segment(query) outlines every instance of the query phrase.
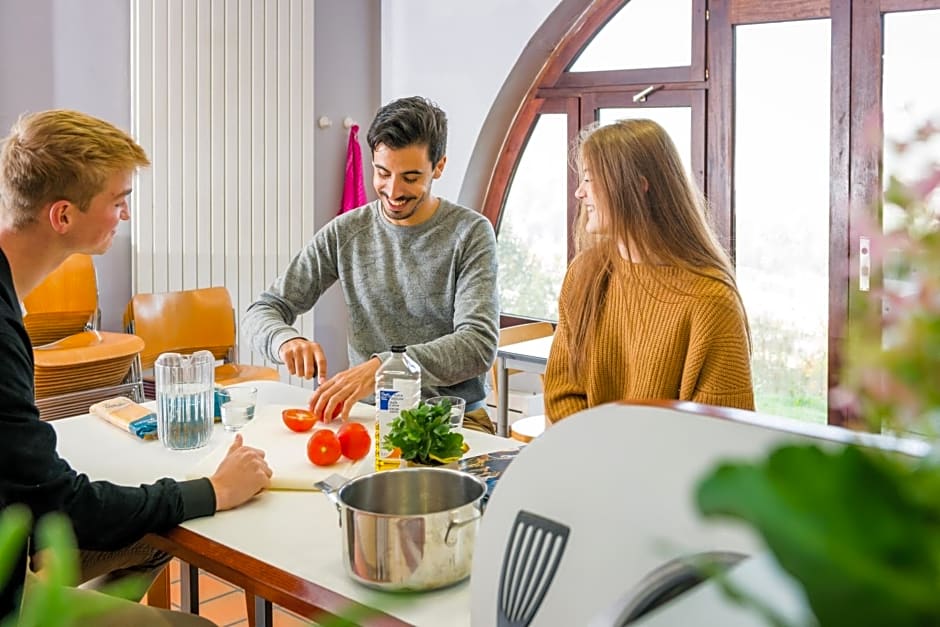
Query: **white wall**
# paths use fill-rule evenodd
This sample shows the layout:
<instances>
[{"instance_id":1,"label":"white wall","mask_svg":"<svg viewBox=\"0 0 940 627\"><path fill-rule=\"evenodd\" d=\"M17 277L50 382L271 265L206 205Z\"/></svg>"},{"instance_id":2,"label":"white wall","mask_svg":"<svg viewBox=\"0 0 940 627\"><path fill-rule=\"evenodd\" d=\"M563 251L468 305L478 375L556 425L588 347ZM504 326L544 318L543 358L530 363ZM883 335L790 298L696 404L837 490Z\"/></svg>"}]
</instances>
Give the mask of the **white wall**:
<instances>
[{"instance_id":1,"label":"white wall","mask_svg":"<svg viewBox=\"0 0 940 627\"><path fill-rule=\"evenodd\" d=\"M442 2L438 0L382 0L382 54L381 97L383 103L403 96L422 95L436 101L448 115L449 125L448 160L444 175L436 184L435 192L452 200L459 199L463 181L478 135L500 89L529 40L546 18L559 5L559 0L476 0L472 2Z\"/></svg>"},{"instance_id":2,"label":"white wall","mask_svg":"<svg viewBox=\"0 0 940 627\"><path fill-rule=\"evenodd\" d=\"M128 30L130 8L128 0L96 0L92 3L69 0L1 0L0 6L0 136L5 136L11 124L24 112L55 108L74 108L108 120L121 128L130 129L129 39ZM131 240L129 224L121 224L109 253L96 259L103 326L107 329L120 329L123 309L130 297L130 258Z\"/></svg>"},{"instance_id":3,"label":"white wall","mask_svg":"<svg viewBox=\"0 0 940 627\"><path fill-rule=\"evenodd\" d=\"M332 217L339 205L347 134L340 123L347 115L360 122L367 177L371 176L365 133L377 107L396 97L419 94L437 101L450 117L447 169L435 191L457 201L475 141L502 85L523 48L559 0L478 0L474 2L441 2L437 0L343 0L316 0L315 65L315 115L328 115L335 126L315 132L315 220L319 227ZM106 119L124 128L130 127L129 4L128 0L0 0L0 132L3 136L20 113L55 107L77 108ZM95 261L99 272L104 328L119 329L123 309L130 297L130 228L122 226L111 252ZM345 309L340 292L334 289L317 305L316 336L325 346L331 363L341 368L345 362ZM368 195L375 196L367 182Z\"/></svg>"},{"instance_id":4,"label":"white wall","mask_svg":"<svg viewBox=\"0 0 940 627\"><path fill-rule=\"evenodd\" d=\"M379 85L380 55L380 5L372 0L319 0L316 5L315 46L315 115L328 117L334 122L330 128L315 130L315 195L316 199L315 220L318 228L335 216L339 209L342 196L342 184L349 131L343 128L342 121L349 116L360 125L359 137L366 177L366 192L369 200L376 198L371 183L371 158L365 138L371 120L380 103ZM333 373L348 367L346 344L346 311L342 293L338 286L334 286L318 301L314 323L315 336L325 350L329 371Z\"/></svg>"}]
</instances>

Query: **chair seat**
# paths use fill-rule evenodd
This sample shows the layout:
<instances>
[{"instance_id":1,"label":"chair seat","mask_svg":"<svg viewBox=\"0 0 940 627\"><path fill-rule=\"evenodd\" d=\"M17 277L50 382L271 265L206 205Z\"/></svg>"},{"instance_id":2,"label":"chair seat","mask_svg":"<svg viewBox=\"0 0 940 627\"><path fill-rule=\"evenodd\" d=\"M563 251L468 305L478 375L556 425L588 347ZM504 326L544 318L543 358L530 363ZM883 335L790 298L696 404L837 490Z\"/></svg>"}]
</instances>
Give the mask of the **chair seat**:
<instances>
[{"instance_id":1,"label":"chair seat","mask_svg":"<svg viewBox=\"0 0 940 627\"><path fill-rule=\"evenodd\" d=\"M215 383L221 386L225 386L253 380L263 380L280 381L280 376L277 370L269 367L241 364L226 363L215 368Z\"/></svg>"},{"instance_id":2,"label":"chair seat","mask_svg":"<svg viewBox=\"0 0 940 627\"><path fill-rule=\"evenodd\" d=\"M36 369L59 368L93 364L101 361L137 355L144 347L144 341L136 335L98 331L86 331L68 337L53 343L33 348Z\"/></svg>"},{"instance_id":3,"label":"chair seat","mask_svg":"<svg viewBox=\"0 0 940 627\"><path fill-rule=\"evenodd\" d=\"M523 442L530 442L544 432L546 427L546 416L541 414L522 418L513 422L510 427L511 437Z\"/></svg>"}]
</instances>

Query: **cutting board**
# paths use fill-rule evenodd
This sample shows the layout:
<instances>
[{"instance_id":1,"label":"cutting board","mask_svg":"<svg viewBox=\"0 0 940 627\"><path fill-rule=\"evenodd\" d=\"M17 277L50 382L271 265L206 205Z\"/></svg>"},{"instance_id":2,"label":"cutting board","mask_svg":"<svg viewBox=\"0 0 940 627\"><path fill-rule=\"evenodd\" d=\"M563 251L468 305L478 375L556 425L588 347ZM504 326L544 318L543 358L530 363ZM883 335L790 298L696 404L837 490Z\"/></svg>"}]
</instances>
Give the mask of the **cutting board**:
<instances>
[{"instance_id":1,"label":"cutting board","mask_svg":"<svg viewBox=\"0 0 940 627\"><path fill-rule=\"evenodd\" d=\"M306 446L313 431L299 433L289 430L282 420L280 412L295 405L258 405L253 419L241 431L245 444L265 451L267 461L273 471L270 489L317 491L315 483L333 474L338 474L351 478L370 470L374 460L371 454L355 463L344 457L331 466L321 467L313 464L307 459ZM187 473L188 478L208 477L213 474L230 446L235 434L222 431L224 435L210 452ZM357 403L350 412L350 420L365 424L371 437L374 432L374 406ZM335 431L342 425L342 421L338 419L332 423L325 425L317 424L317 428L329 428Z\"/></svg>"}]
</instances>

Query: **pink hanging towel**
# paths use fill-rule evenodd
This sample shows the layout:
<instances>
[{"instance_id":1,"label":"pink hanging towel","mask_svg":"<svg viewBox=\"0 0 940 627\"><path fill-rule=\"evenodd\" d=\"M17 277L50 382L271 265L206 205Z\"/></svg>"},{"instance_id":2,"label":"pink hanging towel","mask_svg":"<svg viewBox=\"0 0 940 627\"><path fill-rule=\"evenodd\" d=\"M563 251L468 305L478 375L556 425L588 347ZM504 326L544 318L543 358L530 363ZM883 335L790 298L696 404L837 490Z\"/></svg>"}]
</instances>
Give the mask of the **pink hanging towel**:
<instances>
[{"instance_id":1,"label":"pink hanging towel","mask_svg":"<svg viewBox=\"0 0 940 627\"><path fill-rule=\"evenodd\" d=\"M342 201L339 215L366 204L367 200L365 191L361 149L358 139L359 125L352 125L350 131L347 152Z\"/></svg>"}]
</instances>

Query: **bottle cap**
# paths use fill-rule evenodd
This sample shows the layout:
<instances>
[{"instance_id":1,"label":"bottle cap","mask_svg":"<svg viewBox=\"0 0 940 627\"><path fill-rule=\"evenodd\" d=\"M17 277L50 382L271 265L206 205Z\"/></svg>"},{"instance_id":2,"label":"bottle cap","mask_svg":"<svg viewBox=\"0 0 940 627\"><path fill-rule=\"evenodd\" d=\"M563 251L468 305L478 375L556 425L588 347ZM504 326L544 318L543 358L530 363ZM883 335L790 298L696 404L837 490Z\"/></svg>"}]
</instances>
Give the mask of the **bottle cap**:
<instances>
[{"instance_id":1,"label":"bottle cap","mask_svg":"<svg viewBox=\"0 0 940 627\"><path fill-rule=\"evenodd\" d=\"M402 353L406 351L406 346L404 345L395 345L391 346L391 352L400 353Z\"/></svg>"}]
</instances>

